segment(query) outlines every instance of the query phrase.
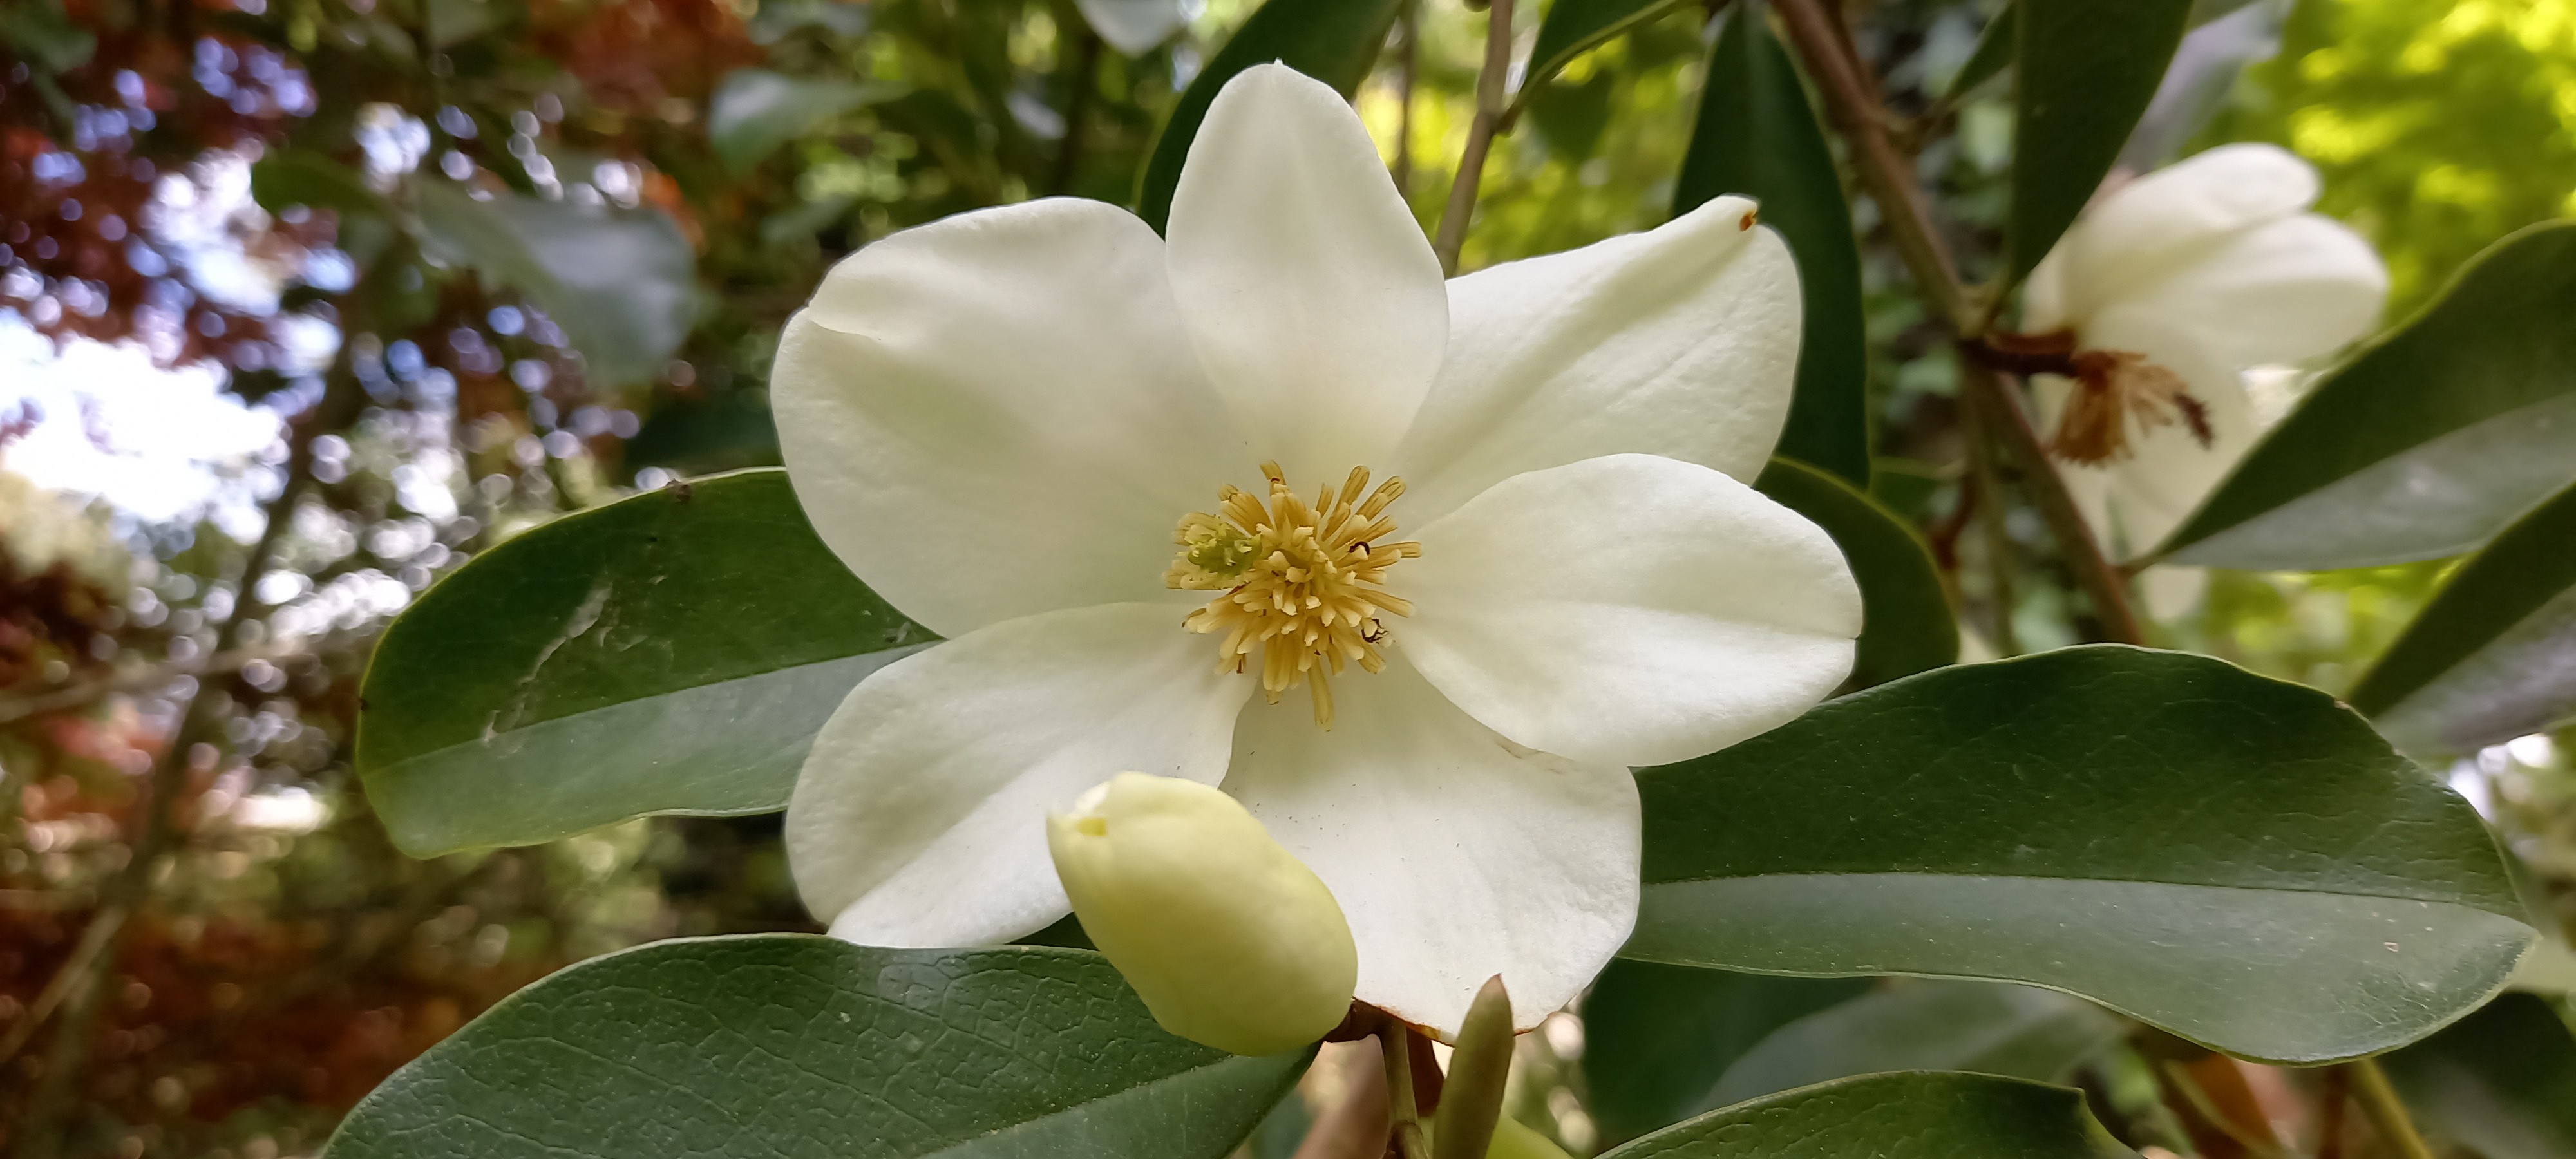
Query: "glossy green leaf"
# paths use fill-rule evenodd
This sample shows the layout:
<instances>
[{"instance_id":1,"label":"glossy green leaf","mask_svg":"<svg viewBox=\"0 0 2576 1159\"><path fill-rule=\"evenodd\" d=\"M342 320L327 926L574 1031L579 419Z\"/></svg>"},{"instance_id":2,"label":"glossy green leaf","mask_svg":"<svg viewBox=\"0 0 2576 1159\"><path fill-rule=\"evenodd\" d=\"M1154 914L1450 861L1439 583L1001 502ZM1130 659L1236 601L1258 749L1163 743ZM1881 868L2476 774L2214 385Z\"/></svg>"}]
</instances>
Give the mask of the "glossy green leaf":
<instances>
[{"instance_id":1,"label":"glossy green leaf","mask_svg":"<svg viewBox=\"0 0 2576 1159\"><path fill-rule=\"evenodd\" d=\"M2015 145L2006 241L2007 283L2018 283L2052 247L2096 191L2152 99L2185 30L2191 0L2131 0L2107 5L2094 0L2017 0Z\"/></svg>"},{"instance_id":2,"label":"glossy green leaf","mask_svg":"<svg viewBox=\"0 0 2576 1159\"><path fill-rule=\"evenodd\" d=\"M2175 562L2253 569L2333 569L2449 556L2475 548L2545 497L2576 481L2576 324L2576 220L2530 227L2498 242L2467 264L2431 305L2333 370L2265 437L2162 549Z\"/></svg>"},{"instance_id":3,"label":"glossy green leaf","mask_svg":"<svg viewBox=\"0 0 2576 1159\"><path fill-rule=\"evenodd\" d=\"M1708 1109L1707 1097L1729 1065L1778 1028L1867 992L1868 979L1782 977L1617 959L1605 970L1587 992L1581 1009L1586 1042L1582 1060L1590 1110L1605 1141L1616 1143L1653 1131Z\"/></svg>"},{"instance_id":4,"label":"glossy green leaf","mask_svg":"<svg viewBox=\"0 0 2576 1159\"><path fill-rule=\"evenodd\" d=\"M2576 487L2569 488L2517 521L2456 572L2354 688L2347 698L2401 748L2423 754L2458 754L2548 728L2576 716Z\"/></svg>"},{"instance_id":5,"label":"glossy green leaf","mask_svg":"<svg viewBox=\"0 0 2576 1159\"><path fill-rule=\"evenodd\" d=\"M1858 254L1851 215L1835 162L1793 62L1761 15L1762 7L1748 0L1728 21L1712 48L1698 118L1675 185L1674 212L1678 215L1723 194L1741 194L1759 201L1761 219L1780 232L1798 264L1804 307L1795 396L1776 450L1867 488L1870 468L1866 346Z\"/></svg>"},{"instance_id":6,"label":"glossy green leaf","mask_svg":"<svg viewBox=\"0 0 2576 1159\"><path fill-rule=\"evenodd\" d=\"M1864 621L1851 682L1864 688L1956 662L1960 635L1928 548L1910 525L1865 493L1816 468L1790 459L1774 459L1756 481L1757 489L1824 528L1844 554L1862 588Z\"/></svg>"},{"instance_id":7,"label":"glossy green leaf","mask_svg":"<svg viewBox=\"0 0 2576 1159\"><path fill-rule=\"evenodd\" d=\"M425 251L441 261L474 269L488 280L520 290L557 323L584 358L593 386L644 382L659 373L687 335L697 313L694 251L669 217L655 210L607 210L504 193L480 201L458 185L425 179L414 186Z\"/></svg>"},{"instance_id":8,"label":"glossy green leaf","mask_svg":"<svg viewBox=\"0 0 2576 1159\"><path fill-rule=\"evenodd\" d=\"M1715 1112L1611 1150L1602 1159L1986 1159L2136 1159L2092 1118L2079 1091L2015 1079L1965 1074L1915 1072L1865 1076L1785 1093Z\"/></svg>"},{"instance_id":9,"label":"glossy green leaf","mask_svg":"<svg viewBox=\"0 0 2576 1159\"><path fill-rule=\"evenodd\" d=\"M386 213L386 203L356 171L324 155L305 150L288 149L270 152L252 166L250 177L254 199L264 209L274 212L298 205L346 213Z\"/></svg>"},{"instance_id":10,"label":"glossy green leaf","mask_svg":"<svg viewBox=\"0 0 2576 1159\"><path fill-rule=\"evenodd\" d=\"M1188 149L1219 89L1236 74L1258 64L1280 61L1351 96L1372 70L1401 5L1401 0L1267 0L1208 62L1175 103L1141 175L1137 200L1139 215L1159 232L1163 229Z\"/></svg>"},{"instance_id":11,"label":"glossy green leaf","mask_svg":"<svg viewBox=\"0 0 2576 1159\"><path fill-rule=\"evenodd\" d=\"M2564 1016L2550 1001L2531 994L2510 993L2424 1042L2383 1057L2382 1063L2403 1098L2430 1130L2469 1146L2486 1159L2563 1159L2576 1154L2576 1038Z\"/></svg>"},{"instance_id":12,"label":"glossy green leaf","mask_svg":"<svg viewBox=\"0 0 2576 1159\"><path fill-rule=\"evenodd\" d=\"M1562 71L1574 58L1645 21L1682 7L1682 0L1554 0L1548 6L1536 33L1521 91L1525 97Z\"/></svg>"},{"instance_id":13,"label":"glossy green leaf","mask_svg":"<svg viewBox=\"0 0 2576 1159\"><path fill-rule=\"evenodd\" d=\"M774 150L824 120L850 110L901 95L909 90L900 85L792 77L765 69L741 68L728 73L710 99L708 134L720 160L735 173L747 171Z\"/></svg>"},{"instance_id":14,"label":"glossy green leaf","mask_svg":"<svg viewBox=\"0 0 2576 1159\"><path fill-rule=\"evenodd\" d=\"M2428 1034L2494 994L2533 937L2492 839L2474 812L2326 694L2190 655L2104 644L1935 670L1831 702L1782 727L1707 757L1641 772L1644 896L1627 957L1785 974L1912 974L2026 982L2076 993L2215 1048L2262 1061L2317 1062L2374 1053Z\"/></svg>"},{"instance_id":15,"label":"glossy green leaf","mask_svg":"<svg viewBox=\"0 0 2576 1159\"><path fill-rule=\"evenodd\" d=\"M676 485L556 520L505 542L446 577L392 623L377 648L363 687L356 762L371 802L398 846L417 857L479 847L537 843L642 814L752 814L783 808L812 734L863 676L932 638L854 579L811 531L782 470L756 470Z\"/></svg>"},{"instance_id":16,"label":"glossy green leaf","mask_svg":"<svg viewBox=\"0 0 2576 1159\"><path fill-rule=\"evenodd\" d=\"M1941 980L1911 980L1807 1016L1776 1031L1731 1064L1702 1101L1711 1109L1771 1093L1860 1074L1913 1070L1959 1071L2046 1081L2059 1081L2077 1064L2122 1037L2126 1022L2081 999L2035 987Z\"/></svg>"},{"instance_id":17,"label":"glossy green leaf","mask_svg":"<svg viewBox=\"0 0 2576 1159\"><path fill-rule=\"evenodd\" d=\"M1987 24L1971 54L1951 80L1944 99L1956 103L2009 66L2018 47L2017 4L2016 0L1995 15Z\"/></svg>"},{"instance_id":18,"label":"glossy green leaf","mask_svg":"<svg viewBox=\"0 0 2576 1159\"><path fill-rule=\"evenodd\" d=\"M1094 952L1056 949L893 950L792 933L661 942L575 965L513 995L391 1076L352 1111L329 1143L329 1159L634 1159L645 1156L763 1159L1221 1158L1246 1137L1303 1070L1312 1051L1262 1058L1233 1057L1163 1033L1114 969Z\"/></svg>"}]
</instances>

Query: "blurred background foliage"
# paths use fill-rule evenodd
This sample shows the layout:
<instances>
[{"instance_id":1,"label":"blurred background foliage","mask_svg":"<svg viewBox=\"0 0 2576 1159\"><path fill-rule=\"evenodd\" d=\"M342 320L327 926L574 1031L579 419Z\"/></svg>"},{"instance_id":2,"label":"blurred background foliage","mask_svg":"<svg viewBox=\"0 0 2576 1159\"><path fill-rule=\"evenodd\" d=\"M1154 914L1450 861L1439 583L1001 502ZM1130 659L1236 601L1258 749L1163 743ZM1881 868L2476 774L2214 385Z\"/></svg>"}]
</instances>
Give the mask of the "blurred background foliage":
<instances>
[{"instance_id":1,"label":"blurred background foliage","mask_svg":"<svg viewBox=\"0 0 2576 1159\"><path fill-rule=\"evenodd\" d=\"M763 385L778 329L835 258L895 230L959 211L1051 194L1129 202L1162 116L1254 2L1241 0L8 0L0 21L0 835L0 1150L33 1121L65 1125L74 1153L262 1158L315 1152L338 1115L390 1070L509 991L565 963L659 936L812 927L786 878L774 819L637 821L547 846L411 861L390 848L347 770L357 683L376 631L439 575L520 529L682 476L778 461ZM2277 140L2321 168L2325 210L2370 236L2395 274L2392 317L2413 309L2468 255L2511 228L2576 211L2576 0L2262 0L2203 25L2123 161L2134 171L2223 140ZM1543 82L1489 163L1466 268L1573 247L1664 221L1696 109L1712 5L1672 5ZM1923 528L1980 651L2027 652L2089 637L2036 512L1963 508L1954 359L1861 197L1878 496ZM2011 142L2007 80L1950 92L1996 1L1860 0L1850 13L1970 275L1993 269ZM2423 603L2445 563L2322 574L2223 574L2158 611L2163 640L2339 692ZM1451 0L1426 0L1404 20L1356 101L1427 229L1435 226L1469 123L1484 20ZM2568 916L2576 887L2576 770L2569 745L2531 736L2444 771L2502 827ZM1514 1112L1582 1153L1600 1141L1581 1092L1582 1027L1569 1015L1526 1041ZM145 805L153 782L180 787L164 821Z\"/></svg>"}]
</instances>

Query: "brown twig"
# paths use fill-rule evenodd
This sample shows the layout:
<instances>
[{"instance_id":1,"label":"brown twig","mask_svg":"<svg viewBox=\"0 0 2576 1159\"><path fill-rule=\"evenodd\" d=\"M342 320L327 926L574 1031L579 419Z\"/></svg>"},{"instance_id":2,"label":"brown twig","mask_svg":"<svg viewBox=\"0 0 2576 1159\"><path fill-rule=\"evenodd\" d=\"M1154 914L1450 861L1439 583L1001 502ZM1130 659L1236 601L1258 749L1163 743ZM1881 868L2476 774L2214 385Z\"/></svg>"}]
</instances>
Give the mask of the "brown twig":
<instances>
[{"instance_id":1,"label":"brown twig","mask_svg":"<svg viewBox=\"0 0 2576 1159\"><path fill-rule=\"evenodd\" d=\"M1975 342L1985 331L1989 312L1961 281L1916 186L1912 161L1894 147L1872 85L1835 24L1816 0L1780 0L1776 6L1791 41L1825 99L1829 117L1846 141L1863 185L1875 201L1916 284L1961 342ZM1961 392L1998 449L1997 464L2018 468L2019 482L2047 522L2081 588L2091 600L2106 638L2140 644L2145 637L2128 599L2125 577L2111 565L2054 467L2021 404L1991 366L1961 351Z\"/></svg>"},{"instance_id":2,"label":"brown twig","mask_svg":"<svg viewBox=\"0 0 2576 1159\"><path fill-rule=\"evenodd\" d=\"M1491 0L1486 49L1476 88L1476 111L1440 223L1435 249L1445 273L1455 274L1475 206L1483 168L1493 140L1502 127L1507 109L1505 86L1511 59L1513 0Z\"/></svg>"},{"instance_id":3,"label":"brown twig","mask_svg":"<svg viewBox=\"0 0 2576 1159\"><path fill-rule=\"evenodd\" d=\"M19 1136L22 1159L52 1159L60 1153L74 1101L73 1095L99 1009L100 981L113 966L130 915L141 908L176 837L176 803L196 762L193 750L220 732L219 707L224 701L201 682L179 708L180 724L150 773L143 831L122 871L102 891L103 907L90 923L114 922L100 939L101 949L86 960L65 963L74 978L56 981L70 990ZM320 435L347 427L365 399L353 373L344 367L332 375L323 399L302 422L289 425L285 484L265 508L266 523L233 581L234 603L218 624L212 655L234 651L256 600L252 590L261 572L276 556L288 532L296 506L312 487L312 442Z\"/></svg>"},{"instance_id":4,"label":"brown twig","mask_svg":"<svg viewBox=\"0 0 2576 1159\"><path fill-rule=\"evenodd\" d=\"M1398 87L1399 111L1390 176L1400 197L1409 200L1412 171L1410 145L1413 134L1413 105L1419 69L1419 0L1405 0L1399 11Z\"/></svg>"}]
</instances>

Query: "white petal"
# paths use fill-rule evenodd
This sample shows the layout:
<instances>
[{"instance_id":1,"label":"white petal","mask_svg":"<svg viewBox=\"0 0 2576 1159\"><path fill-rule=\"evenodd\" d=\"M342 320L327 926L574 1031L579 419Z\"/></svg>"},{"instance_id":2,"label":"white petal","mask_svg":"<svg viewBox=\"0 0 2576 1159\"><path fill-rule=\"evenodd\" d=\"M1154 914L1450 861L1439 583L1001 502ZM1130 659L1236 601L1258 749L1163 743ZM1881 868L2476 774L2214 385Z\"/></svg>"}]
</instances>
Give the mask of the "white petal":
<instances>
[{"instance_id":1,"label":"white petal","mask_svg":"<svg viewBox=\"0 0 2576 1159\"><path fill-rule=\"evenodd\" d=\"M1220 90L1193 142L1174 196L1168 227L1170 279L1202 363L1262 457L1279 459L1294 481L1335 481L1359 464L1379 469L1411 420L1439 364L1447 329L1447 306L1439 263L1389 177L1359 118L1333 90L1282 65L1247 68Z\"/></svg>"},{"instance_id":2,"label":"white petal","mask_svg":"<svg viewBox=\"0 0 2576 1159\"><path fill-rule=\"evenodd\" d=\"M1441 373L1396 461L1411 488L1402 510L1415 521L1436 517L1510 475L1612 453L1645 452L1700 463L1750 482L1768 459L1791 404L1802 308L1796 267L1784 243L1768 227L1750 227L1752 201L1722 196L1650 232L1613 238L1581 249L1491 267L1449 282L1452 335Z\"/></svg>"},{"instance_id":3,"label":"white petal","mask_svg":"<svg viewBox=\"0 0 2576 1159\"><path fill-rule=\"evenodd\" d=\"M1786 722L1825 698L1849 673L1862 617L1859 591L1839 550L1822 529L1720 471L1657 456L1619 454L1521 475L1502 482L1419 533L1423 554L1392 573L1416 612L1395 626L1397 644L1430 681L1474 718L1517 743L1589 762L1624 765L1662 764L1714 751Z\"/></svg>"},{"instance_id":4,"label":"white petal","mask_svg":"<svg viewBox=\"0 0 2576 1159\"><path fill-rule=\"evenodd\" d=\"M2319 186L2313 167L2286 151L2265 143L2221 145L2129 182L2094 203L2062 237L2032 275L2024 328L2035 332L2085 324L2099 308L2142 285L2156 281L2238 232L2296 215L2315 202Z\"/></svg>"},{"instance_id":5,"label":"white petal","mask_svg":"<svg viewBox=\"0 0 2576 1159\"><path fill-rule=\"evenodd\" d=\"M2138 284L2103 307L2081 331L2084 346L2119 349L2133 328L2162 327L2186 334L2211 358L2232 372L2266 364L2297 362L2328 353L2366 334L2379 317L2389 284L2386 268L2368 243L2342 224L2317 215L2298 215L2234 234L2159 280Z\"/></svg>"},{"instance_id":6,"label":"white petal","mask_svg":"<svg viewBox=\"0 0 2576 1159\"><path fill-rule=\"evenodd\" d=\"M1044 818L1119 771L1135 771L1215 783L1225 771L1234 718L1254 681L1215 674L1208 640L1185 632L1171 607L1129 604L1059 611L997 624L899 661L862 682L817 735L790 802L785 830L790 862L806 906L845 940L889 946L953 946L998 942L1042 927L1070 910L1049 856Z\"/></svg>"},{"instance_id":7,"label":"white petal","mask_svg":"<svg viewBox=\"0 0 2576 1159\"><path fill-rule=\"evenodd\" d=\"M1157 238L1136 217L1096 201L1056 199L961 215L876 241L836 266L784 335L770 384L784 457L800 499L821 536L860 577L908 615L951 638L1001 620L1048 610L1158 597L1177 518L1213 503L1217 485L1244 472L1244 450L1202 376L1177 320Z\"/></svg>"},{"instance_id":8,"label":"white petal","mask_svg":"<svg viewBox=\"0 0 2576 1159\"><path fill-rule=\"evenodd\" d=\"M1329 886L1349 920L1360 954L1357 997L1447 1036L1455 1033L1475 992L1491 975L1503 974L1520 1027L1530 1027L1576 996L1622 945L1633 927L1639 891L1639 806L1632 775L1616 765L1589 765L1513 746L1459 711L1398 657L1383 674L1349 676L1337 684L1337 720L1330 733L1317 729L1302 698L1247 707L1238 726L1234 764L1224 785Z\"/></svg>"}]
</instances>

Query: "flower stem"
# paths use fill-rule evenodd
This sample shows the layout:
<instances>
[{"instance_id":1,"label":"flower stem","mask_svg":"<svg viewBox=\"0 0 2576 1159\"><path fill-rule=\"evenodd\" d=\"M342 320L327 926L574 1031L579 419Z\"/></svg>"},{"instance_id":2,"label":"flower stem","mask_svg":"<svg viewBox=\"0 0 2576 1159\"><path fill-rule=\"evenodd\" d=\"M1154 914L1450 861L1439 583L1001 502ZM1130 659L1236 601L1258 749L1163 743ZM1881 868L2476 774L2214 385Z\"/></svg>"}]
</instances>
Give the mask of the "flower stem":
<instances>
[{"instance_id":1,"label":"flower stem","mask_svg":"<svg viewBox=\"0 0 2576 1159\"><path fill-rule=\"evenodd\" d=\"M2337 1068L2350 1074L2352 1091L2383 1141L2403 1159L2434 1159L2434 1152L2416 1129L2406 1108L2390 1083L2383 1069L2374 1058L2363 1058Z\"/></svg>"},{"instance_id":2,"label":"flower stem","mask_svg":"<svg viewBox=\"0 0 2576 1159\"><path fill-rule=\"evenodd\" d=\"M1494 137L1501 131L1507 112L1505 85L1511 57L1513 0L1492 0L1488 14L1489 23L1485 55L1476 86L1476 110L1434 245L1445 274L1454 274L1476 203L1481 174Z\"/></svg>"},{"instance_id":3,"label":"flower stem","mask_svg":"<svg viewBox=\"0 0 2576 1159\"><path fill-rule=\"evenodd\" d=\"M1392 1142L1400 1159L1429 1159L1429 1148L1421 1125L1411 1066L1411 1028L1391 1016L1380 1033L1387 1083Z\"/></svg>"},{"instance_id":4,"label":"flower stem","mask_svg":"<svg viewBox=\"0 0 2576 1159\"><path fill-rule=\"evenodd\" d=\"M1861 182L1877 205L1920 292L1950 324L1961 347L1961 391L1973 397L1968 409L2003 453L1998 460L2018 468L2018 480L2050 527L2071 570L2092 603L2106 638L2123 643L2144 643L2144 632L2130 605L2125 577L2111 564L2047 454L2018 398L1992 368L1975 358L1973 346L1986 327L1990 313L1964 285L1918 191L1913 161L1895 146L1886 129L1886 112L1862 74L1860 63L1818 0L1778 0L1776 7L1808 73L1824 97L1829 117L1845 140Z\"/></svg>"}]
</instances>

